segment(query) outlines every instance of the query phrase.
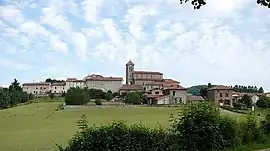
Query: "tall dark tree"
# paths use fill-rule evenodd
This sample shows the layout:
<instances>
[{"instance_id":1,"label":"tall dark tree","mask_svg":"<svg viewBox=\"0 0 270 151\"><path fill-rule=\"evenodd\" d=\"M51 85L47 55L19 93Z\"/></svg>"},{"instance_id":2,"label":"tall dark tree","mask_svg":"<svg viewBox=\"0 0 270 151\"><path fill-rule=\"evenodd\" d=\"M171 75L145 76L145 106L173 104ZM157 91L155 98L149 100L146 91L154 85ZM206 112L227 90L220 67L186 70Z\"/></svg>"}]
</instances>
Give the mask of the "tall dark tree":
<instances>
[{"instance_id":1,"label":"tall dark tree","mask_svg":"<svg viewBox=\"0 0 270 151\"><path fill-rule=\"evenodd\" d=\"M252 103L252 99L247 95L244 95L240 100L240 102L244 104L249 107L251 107Z\"/></svg>"},{"instance_id":2,"label":"tall dark tree","mask_svg":"<svg viewBox=\"0 0 270 151\"><path fill-rule=\"evenodd\" d=\"M261 86L258 91L260 93L264 93L264 90Z\"/></svg>"},{"instance_id":3,"label":"tall dark tree","mask_svg":"<svg viewBox=\"0 0 270 151\"><path fill-rule=\"evenodd\" d=\"M17 79L14 79L14 83L13 81L9 87L9 92L15 91L22 92L22 86L21 88L20 84Z\"/></svg>"},{"instance_id":4,"label":"tall dark tree","mask_svg":"<svg viewBox=\"0 0 270 151\"><path fill-rule=\"evenodd\" d=\"M208 88L211 88L212 86L212 84L210 83L208 83Z\"/></svg>"},{"instance_id":5,"label":"tall dark tree","mask_svg":"<svg viewBox=\"0 0 270 151\"><path fill-rule=\"evenodd\" d=\"M200 95L204 98L207 98L207 93L208 87L202 87L200 91Z\"/></svg>"},{"instance_id":6,"label":"tall dark tree","mask_svg":"<svg viewBox=\"0 0 270 151\"><path fill-rule=\"evenodd\" d=\"M11 100L10 99L9 93L3 89L0 89L0 109L4 109L9 107L10 105Z\"/></svg>"},{"instance_id":7,"label":"tall dark tree","mask_svg":"<svg viewBox=\"0 0 270 151\"><path fill-rule=\"evenodd\" d=\"M194 9L199 9L204 5L206 5L207 0L180 0L180 4L186 3L189 2L193 5ZM254 0L255 3L257 1L257 4L270 8L270 2L269 0Z\"/></svg>"}]
</instances>

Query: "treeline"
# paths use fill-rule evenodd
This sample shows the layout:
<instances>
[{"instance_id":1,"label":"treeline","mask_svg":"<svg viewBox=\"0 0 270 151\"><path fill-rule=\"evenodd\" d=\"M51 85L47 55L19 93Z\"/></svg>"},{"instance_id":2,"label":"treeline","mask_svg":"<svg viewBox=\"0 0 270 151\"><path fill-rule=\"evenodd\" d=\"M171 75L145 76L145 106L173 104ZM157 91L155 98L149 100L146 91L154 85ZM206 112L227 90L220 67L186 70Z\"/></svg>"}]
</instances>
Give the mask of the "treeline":
<instances>
[{"instance_id":1,"label":"treeline","mask_svg":"<svg viewBox=\"0 0 270 151\"><path fill-rule=\"evenodd\" d=\"M112 98L118 94L113 94L110 90L107 92L105 92L99 89L95 89L81 88L77 87L75 88L70 88L67 92L65 96L65 103L68 105L85 105L92 99L101 99L109 101L109 100L114 99Z\"/></svg>"},{"instance_id":2,"label":"treeline","mask_svg":"<svg viewBox=\"0 0 270 151\"><path fill-rule=\"evenodd\" d=\"M60 151L76 151L80 150L89 151L96 151L105 150L116 151L123 150L136 151L140 150L149 151L155 150L164 151L204 151L208 150L210 151L231 149L236 147L253 143L269 143L270 125L270 113L260 123L254 115L248 115L245 120L240 122L234 118L221 116L218 108L209 102L197 102L186 105L180 110L179 115L175 115L170 119L171 125L169 129L164 129L161 127L155 129L151 129L140 124L129 125L124 122L116 122L98 127L94 126L89 126L84 115L78 123L79 129L78 133L69 141L67 148L63 148L58 145Z\"/></svg>"},{"instance_id":3,"label":"treeline","mask_svg":"<svg viewBox=\"0 0 270 151\"><path fill-rule=\"evenodd\" d=\"M45 80L45 82L52 83L57 83L66 82L63 80L58 80L49 78Z\"/></svg>"},{"instance_id":4,"label":"treeline","mask_svg":"<svg viewBox=\"0 0 270 151\"><path fill-rule=\"evenodd\" d=\"M256 87L258 86L249 86L235 85L233 88L233 89L235 92L248 93L264 93L264 89L262 87L258 88Z\"/></svg>"},{"instance_id":5,"label":"treeline","mask_svg":"<svg viewBox=\"0 0 270 151\"><path fill-rule=\"evenodd\" d=\"M0 109L5 109L10 107L15 106L20 103L24 103L28 101L29 100L33 99L35 97L31 94L29 95L25 92L23 92L23 90L18 81L19 80L14 79L14 80L9 87L10 88L6 88L0 89Z\"/></svg>"}]
</instances>

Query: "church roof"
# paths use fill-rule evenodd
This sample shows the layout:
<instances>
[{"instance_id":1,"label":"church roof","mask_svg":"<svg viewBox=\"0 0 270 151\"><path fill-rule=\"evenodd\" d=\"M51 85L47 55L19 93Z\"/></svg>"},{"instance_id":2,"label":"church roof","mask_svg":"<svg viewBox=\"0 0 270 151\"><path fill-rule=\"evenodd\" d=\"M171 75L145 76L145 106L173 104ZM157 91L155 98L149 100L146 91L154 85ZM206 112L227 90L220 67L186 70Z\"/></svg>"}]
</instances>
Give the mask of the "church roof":
<instances>
[{"instance_id":1,"label":"church roof","mask_svg":"<svg viewBox=\"0 0 270 151\"><path fill-rule=\"evenodd\" d=\"M131 65L134 66L134 64L130 59L129 62L125 65L127 66Z\"/></svg>"}]
</instances>

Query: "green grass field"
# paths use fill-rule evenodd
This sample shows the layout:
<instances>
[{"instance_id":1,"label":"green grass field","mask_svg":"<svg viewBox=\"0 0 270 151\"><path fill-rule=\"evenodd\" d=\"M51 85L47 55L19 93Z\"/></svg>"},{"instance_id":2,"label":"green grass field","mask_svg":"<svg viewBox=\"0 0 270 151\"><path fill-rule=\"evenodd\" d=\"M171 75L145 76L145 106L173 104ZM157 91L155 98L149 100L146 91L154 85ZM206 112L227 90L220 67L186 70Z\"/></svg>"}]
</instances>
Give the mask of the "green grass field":
<instances>
[{"instance_id":1,"label":"green grass field","mask_svg":"<svg viewBox=\"0 0 270 151\"><path fill-rule=\"evenodd\" d=\"M77 122L82 114L86 115L90 125L95 124L106 124L115 120L125 120L129 123L141 123L149 127L155 127L159 124L164 127L169 127L169 118L172 113L177 113L177 108L149 108L145 107L135 108L95 108L93 107L77 109L71 109L55 111L56 108L62 103L58 100L48 102L44 102L44 100L39 100L31 104L23 105L5 110L0 110L0 145L1 151L51 151L56 150L56 143L65 145L68 141L77 131ZM244 118L242 115L226 111L221 111L222 115L234 117L240 120Z\"/></svg>"},{"instance_id":2,"label":"green grass field","mask_svg":"<svg viewBox=\"0 0 270 151\"><path fill-rule=\"evenodd\" d=\"M130 123L136 123L140 122L150 127L155 127L158 123L165 127L169 126L169 119L170 113L176 113L176 108L95 108L73 109L54 111L60 103L58 102L50 102L48 103L33 103L28 105L24 105L0 111L0 141L1 151L31 151L44 150L48 151L55 150L55 143L62 144L66 144L72 136L76 132L77 128L76 123L82 114L86 115L90 125L93 124L105 124L113 121L114 120L126 120ZM52 114L53 111L55 113L47 119L47 117Z\"/></svg>"}]
</instances>

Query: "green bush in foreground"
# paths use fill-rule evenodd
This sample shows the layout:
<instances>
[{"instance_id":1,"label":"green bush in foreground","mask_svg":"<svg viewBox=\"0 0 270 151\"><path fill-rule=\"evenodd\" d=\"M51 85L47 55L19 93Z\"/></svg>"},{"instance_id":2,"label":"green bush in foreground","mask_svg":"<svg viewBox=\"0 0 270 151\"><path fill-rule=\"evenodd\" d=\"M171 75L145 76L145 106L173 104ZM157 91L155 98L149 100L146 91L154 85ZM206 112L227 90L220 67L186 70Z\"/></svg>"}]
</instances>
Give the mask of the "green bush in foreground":
<instances>
[{"instance_id":1,"label":"green bush in foreground","mask_svg":"<svg viewBox=\"0 0 270 151\"><path fill-rule=\"evenodd\" d=\"M165 130L161 128L151 129L139 124L128 125L124 122L116 122L98 127L94 126L88 126L84 115L78 123L80 130L69 142L68 146L65 148L58 147L62 151L99 151L103 150L118 151L124 150L135 151L141 150L148 151L209 151L224 150L228 148L234 148L238 146L251 143L262 140L263 136L263 131L254 117L250 115L247 117L246 121L240 123L231 118L221 116L218 108L216 108L213 104L206 102L196 102L184 106L176 117L172 117L172 124L170 130Z\"/></svg>"}]
</instances>

